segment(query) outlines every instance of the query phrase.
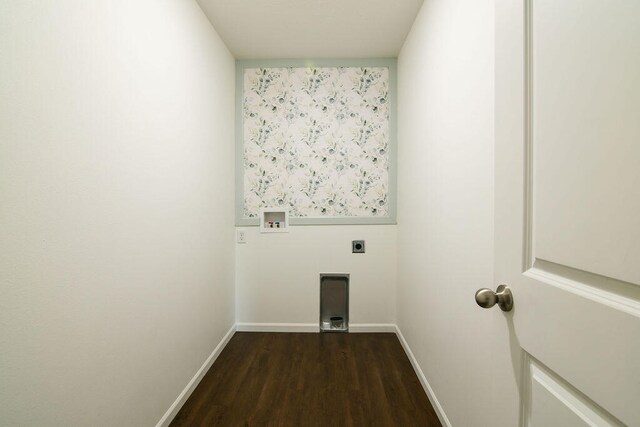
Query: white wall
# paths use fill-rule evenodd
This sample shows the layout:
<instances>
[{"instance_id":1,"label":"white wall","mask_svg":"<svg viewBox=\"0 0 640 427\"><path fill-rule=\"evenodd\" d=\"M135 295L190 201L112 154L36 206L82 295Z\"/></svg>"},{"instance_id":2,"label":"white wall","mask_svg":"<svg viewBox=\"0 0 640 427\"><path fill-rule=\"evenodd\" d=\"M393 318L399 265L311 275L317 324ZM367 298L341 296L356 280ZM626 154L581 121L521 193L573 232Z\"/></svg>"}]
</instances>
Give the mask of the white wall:
<instances>
[{"instance_id":1,"label":"white wall","mask_svg":"<svg viewBox=\"0 0 640 427\"><path fill-rule=\"evenodd\" d=\"M493 2L489 0L426 0L416 20L399 57L399 127L398 286L397 309L398 324L451 424L455 426L471 426L492 425L491 394L491 362L493 321L502 314L498 309L482 310L474 304L474 292L481 287L495 288L493 276Z\"/></svg>"},{"instance_id":2,"label":"white wall","mask_svg":"<svg viewBox=\"0 0 640 427\"><path fill-rule=\"evenodd\" d=\"M289 233L260 233L258 227L244 227L238 228L246 231L247 244L236 244L236 253L237 319L239 323L299 323L319 326L319 272L350 272L350 324L395 324L396 237L396 225L376 225L292 226ZM351 241L365 239L366 254L352 254Z\"/></svg>"},{"instance_id":3,"label":"white wall","mask_svg":"<svg viewBox=\"0 0 640 427\"><path fill-rule=\"evenodd\" d=\"M0 425L151 425L157 422L234 323L233 182L234 61L195 2L182 0L54 1L17 0L0 2Z\"/></svg>"}]
</instances>

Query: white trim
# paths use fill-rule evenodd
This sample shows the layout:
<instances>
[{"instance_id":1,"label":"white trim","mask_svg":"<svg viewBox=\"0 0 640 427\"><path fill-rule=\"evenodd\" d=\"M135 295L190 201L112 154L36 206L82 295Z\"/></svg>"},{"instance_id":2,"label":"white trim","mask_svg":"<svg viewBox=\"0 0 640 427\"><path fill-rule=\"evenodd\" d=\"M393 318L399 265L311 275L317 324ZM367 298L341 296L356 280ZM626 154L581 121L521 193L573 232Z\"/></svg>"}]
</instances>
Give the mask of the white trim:
<instances>
[{"instance_id":1,"label":"white trim","mask_svg":"<svg viewBox=\"0 0 640 427\"><path fill-rule=\"evenodd\" d=\"M314 333L318 333L320 329L318 323L237 323L236 326L238 332L295 332Z\"/></svg>"},{"instance_id":2,"label":"white trim","mask_svg":"<svg viewBox=\"0 0 640 427\"><path fill-rule=\"evenodd\" d=\"M351 323L349 326L349 332L354 333L396 333L396 325L392 324L355 324Z\"/></svg>"},{"instance_id":3,"label":"white trim","mask_svg":"<svg viewBox=\"0 0 640 427\"><path fill-rule=\"evenodd\" d=\"M451 427L452 425L449 421L433 390L427 380L409 346L397 325L395 325L395 332L400 341L402 346L410 361L430 401L436 412L441 423L447 427Z\"/></svg>"},{"instance_id":4,"label":"white trim","mask_svg":"<svg viewBox=\"0 0 640 427\"><path fill-rule=\"evenodd\" d=\"M567 266L540 259L535 258L532 266L522 274L526 276L599 303L636 317L640 317L640 304L630 291L634 285L627 282L577 269Z\"/></svg>"},{"instance_id":5,"label":"white trim","mask_svg":"<svg viewBox=\"0 0 640 427\"><path fill-rule=\"evenodd\" d=\"M225 347L236 331L236 325L233 325L212 352L203 364L176 399L156 425L156 427L165 427L169 425L207 372Z\"/></svg>"},{"instance_id":6,"label":"white trim","mask_svg":"<svg viewBox=\"0 0 640 427\"><path fill-rule=\"evenodd\" d=\"M320 332L319 325L314 323L236 323L236 330L239 332L293 332L316 333ZM396 333L396 326L393 324L349 324L349 332L354 333Z\"/></svg>"}]
</instances>

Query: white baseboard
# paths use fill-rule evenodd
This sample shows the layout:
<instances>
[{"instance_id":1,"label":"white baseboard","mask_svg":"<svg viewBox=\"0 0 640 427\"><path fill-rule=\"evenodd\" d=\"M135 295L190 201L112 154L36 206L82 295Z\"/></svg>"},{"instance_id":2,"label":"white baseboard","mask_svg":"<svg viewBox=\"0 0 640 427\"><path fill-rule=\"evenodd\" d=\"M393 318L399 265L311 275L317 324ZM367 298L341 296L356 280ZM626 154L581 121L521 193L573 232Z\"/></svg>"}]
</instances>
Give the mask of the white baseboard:
<instances>
[{"instance_id":1,"label":"white baseboard","mask_svg":"<svg viewBox=\"0 0 640 427\"><path fill-rule=\"evenodd\" d=\"M225 347L236 331L236 325L233 325L203 364L190 381L171 406L155 426L158 427L165 427L169 425L207 372Z\"/></svg>"},{"instance_id":2,"label":"white baseboard","mask_svg":"<svg viewBox=\"0 0 640 427\"><path fill-rule=\"evenodd\" d=\"M395 327L395 331L414 369L430 401L436 412L440 421L444 426L451 427L451 425L442 407L436 397L422 370L419 365L409 346L397 325Z\"/></svg>"},{"instance_id":3,"label":"white baseboard","mask_svg":"<svg viewBox=\"0 0 640 427\"><path fill-rule=\"evenodd\" d=\"M319 324L311 323L236 323L237 332L292 332L315 333L320 332ZM393 324L352 324L349 325L349 332L354 333L368 333L383 332L396 333L396 326Z\"/></svg>"},{"instance_id":4,"label":"white baseboard","mask_svg":"<svg viewBox=\"0 0 640 427\"><path fill-rule=\"evenodd\" d=\"M236 326L238 332L294 332L315 333L319 332L319 325L314 323L237 323Z\"/></svg>"},{"instance_id":5,"label":"white baseboard","mask_svg":"<svg viewBox=\"0 0 640 427\"><path fill-rule=\"evenodd\" d=\"M396 333L396 325L392 324L355 324L351 323L349 326L349 332L354 333Z\"/></svg>"}]
</instances>

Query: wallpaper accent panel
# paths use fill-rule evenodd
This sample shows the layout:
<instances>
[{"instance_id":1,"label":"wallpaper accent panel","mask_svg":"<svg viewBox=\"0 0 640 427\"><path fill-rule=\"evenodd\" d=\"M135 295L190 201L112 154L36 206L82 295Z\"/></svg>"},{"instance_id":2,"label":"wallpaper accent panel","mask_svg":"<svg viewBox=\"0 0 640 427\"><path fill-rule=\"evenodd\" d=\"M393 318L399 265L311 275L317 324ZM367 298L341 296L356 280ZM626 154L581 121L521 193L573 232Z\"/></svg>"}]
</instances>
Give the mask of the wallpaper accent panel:
<instances>
[{"instance_id":1,"label":"wallpaper accent panel","mask_svg":"<svg viewBox=\"0 0 640 427\"><path fill-rule=\"evenodd\" d=\"M243 78L243 163L244 167L243 218L257 218L261 207L283 207L288 209L291 217L389 217L390 126L389 71L387 67L288 67L284 68L245 68Z\"/></svg>"}]
</instances>

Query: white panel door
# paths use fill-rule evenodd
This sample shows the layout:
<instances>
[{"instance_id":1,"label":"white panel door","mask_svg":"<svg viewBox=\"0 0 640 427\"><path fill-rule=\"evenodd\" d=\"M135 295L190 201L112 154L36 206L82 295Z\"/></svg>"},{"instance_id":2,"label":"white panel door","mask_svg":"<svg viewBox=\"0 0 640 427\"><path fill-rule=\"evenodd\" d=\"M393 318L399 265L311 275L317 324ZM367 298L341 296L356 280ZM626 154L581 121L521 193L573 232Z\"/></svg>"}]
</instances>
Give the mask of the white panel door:
<instances>
[{"instance_id":1,"label":"white panel door","mask_svg":"<svg viewBox=\"0 0 640 427\"><path fill-rule=\"evenodd\" d=\"M640 0L496 0L496 283L508 283L513 293L515 308L504 317L513 327L512 343L522 348L523 359L513 364L523 366L519 376L522 426L556 426L619 425L640 426Z\"/></svg>"}]
</instances>

